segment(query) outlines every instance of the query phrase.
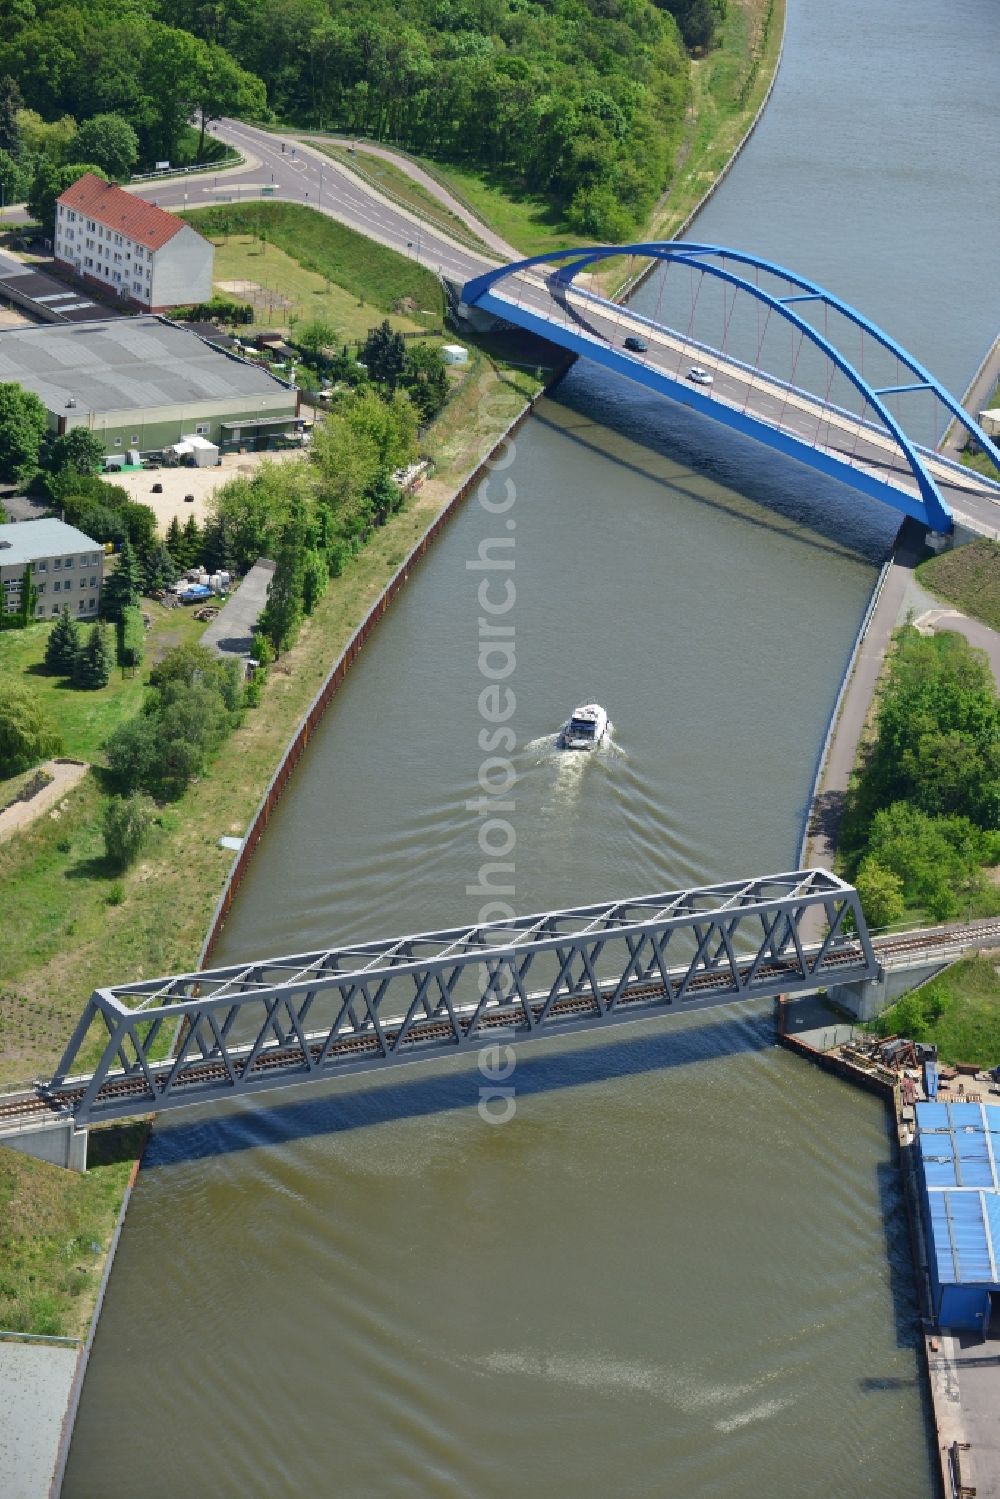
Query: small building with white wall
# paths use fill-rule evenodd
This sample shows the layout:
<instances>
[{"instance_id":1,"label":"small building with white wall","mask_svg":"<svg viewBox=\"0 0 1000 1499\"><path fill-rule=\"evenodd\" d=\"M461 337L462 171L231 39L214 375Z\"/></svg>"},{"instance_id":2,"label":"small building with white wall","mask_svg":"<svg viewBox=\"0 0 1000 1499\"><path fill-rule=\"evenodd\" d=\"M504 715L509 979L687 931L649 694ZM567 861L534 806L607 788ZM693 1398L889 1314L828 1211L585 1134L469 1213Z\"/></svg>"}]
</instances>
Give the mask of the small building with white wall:
<instances>
[{"instance_id":1,"label":"small building with white wall","mask_svg":"<svg viewBox=\"0 0 1000 1499\"><path fill-rule=\"evenodd\" d=\"M25 575L30 567L30 582L36 593L34 619L55 617L66 606L74 618L93 619L98 615L103 575L104 552L101 545L77 529L56 519L45 519L0 525L0 606L6 614L15 614L21 610Z\"/></svg>"},{"instance_id":2,"label":"small building with white wall","mask_svg":"<svg viewBox=\"0 0 1000 1499\"><path fill-rule=\"evenodd\" d=\"M92 173L85 173L57 199L54 245L55 261L83 279L105 287L145 311L165 311L175 306L201 303L211 299L215 247L180 218Z\"/></svg>"}]
</instances>

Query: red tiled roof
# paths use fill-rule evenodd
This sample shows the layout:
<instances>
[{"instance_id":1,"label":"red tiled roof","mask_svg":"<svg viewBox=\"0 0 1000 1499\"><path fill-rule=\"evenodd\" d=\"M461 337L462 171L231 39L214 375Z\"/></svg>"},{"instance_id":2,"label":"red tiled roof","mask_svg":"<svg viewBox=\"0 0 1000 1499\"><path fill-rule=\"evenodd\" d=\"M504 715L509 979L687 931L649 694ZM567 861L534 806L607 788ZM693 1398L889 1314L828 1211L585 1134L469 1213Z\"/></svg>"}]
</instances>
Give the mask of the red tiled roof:
<instances>
[{"instance_id":1,"label":"red tiled roof","mask_svg":"<svg viewBox=\"0 0 1000 1499\"><path fill-rule=\"evenodd\" d=\"M58 203L64 205L152 250L159 249L186 226L179 218L99 177L93 173L85 173L58 197Z\"/></svg>"}]
</instances>

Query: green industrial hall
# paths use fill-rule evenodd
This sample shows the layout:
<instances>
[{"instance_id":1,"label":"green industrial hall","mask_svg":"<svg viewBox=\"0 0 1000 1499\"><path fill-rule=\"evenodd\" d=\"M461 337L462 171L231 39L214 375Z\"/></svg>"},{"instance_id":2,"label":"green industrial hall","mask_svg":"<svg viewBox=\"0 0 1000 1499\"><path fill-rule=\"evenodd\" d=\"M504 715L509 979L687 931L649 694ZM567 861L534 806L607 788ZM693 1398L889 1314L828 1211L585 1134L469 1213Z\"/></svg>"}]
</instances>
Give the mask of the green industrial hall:
<instances>
[{"instance_id":1,"label":"green industrial hall","mask_svg":"<svg viewBox=\"0 0 1000 1499\"><path fill-rule=\"evenodd\" d=\"M80 425L100 436L108 455L155 454L185 438L199 437L224 451L263 449L300 428L296 388L161 315L148 314L82 323L49 324L0 331L0 382L15 382L39 395L48 412L51 429L60 434Z\"/></svg>"}]
</instances>

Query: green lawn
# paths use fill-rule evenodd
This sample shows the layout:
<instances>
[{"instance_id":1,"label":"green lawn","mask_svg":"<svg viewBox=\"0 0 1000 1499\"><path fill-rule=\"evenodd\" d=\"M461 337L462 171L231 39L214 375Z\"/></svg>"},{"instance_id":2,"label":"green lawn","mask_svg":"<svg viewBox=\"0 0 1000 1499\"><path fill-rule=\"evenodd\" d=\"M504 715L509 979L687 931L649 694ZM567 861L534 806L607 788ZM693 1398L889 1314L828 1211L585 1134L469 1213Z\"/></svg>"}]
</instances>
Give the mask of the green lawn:
<instances>
[{"instance_id":1,"label":"green lawn","mask_svg":"<svg viewBox=\"0 0 1000 1499\"><path fill-rule=\"evenodd\" d=\"M961 547L950 550L919 565L917 569L917 576L922 585L945 601L953 604L964 613L983 622L995 630L1000 630L1000 544L984 537Z\"/></svg>"},{"instance_id":2,"label":"green lawn","mask_svg":"<svg viewBox=\"0 0 1000 1499\"><path fill-rule=\"evenodd\" d=\"M66 679L47 674L43 668L44 650L52 622L29 624L25 629L0 632L0 669L25 677L62 733L62 754L90 762L98 758L101 744L120 723L139 709L144 689L142 672L127 678L115 667L107 687L94 691L73 688ZM144 664L146 668L175 645L199 639L206 625L194 619L192 610L181 608L169 610L145 598L141 608L154 622L146 637ZM0 779L0 806L7 802L16 786ZM110 647L114 650L114 630L108 626ZM82 625L81 637L90 629L90 624Z\"/></svg>"},{"instance_id":3,"label":"green lawn","mask_svg":"<svg viewBox=\"0 0 1000 1499\"><path fill-rule=\"evenodd\" d=\"M949 1064L966 1063L992 1068L1000 1062L1000 957L993 955L967 959L955 964L934 980L908 995L880 1016L876 1028L882 1035L897 1034L932 1042L938 1046L941 1059Z\"/></svg>"},{"instance_id":4,"label":"green lawn","mask_svg":"<svg viewBox=\"0 0 1000 1499\"><path fill-rule=\"evenodd\" d=\"M277 202L253 202L240 205L229 204L188 211L183 217L203 234L214 239L230 235L266 236L268 241L294 259L302 267L333 283L355 299L386 314L404 298L416 305L415 320L420 326L441 327L443 315L443 293L435 274L306 206Z\"/></svg>"},{"instance_id":5,"label":"green lawn","mask_svg":"<svg viewBox=\"0 0 1000 1499\"><path fill-rule=\"evenodd\" d=\"M274 244L242 233L215 240L214 285L223 295L254 306L254 327L287 331L295 321L320 317L334 324L342 341L363 340L374 323L386 315L392 326L401 331L420 331L421 324L413 318L374 307L306 266Z\"/></svg>"}]
</instances>

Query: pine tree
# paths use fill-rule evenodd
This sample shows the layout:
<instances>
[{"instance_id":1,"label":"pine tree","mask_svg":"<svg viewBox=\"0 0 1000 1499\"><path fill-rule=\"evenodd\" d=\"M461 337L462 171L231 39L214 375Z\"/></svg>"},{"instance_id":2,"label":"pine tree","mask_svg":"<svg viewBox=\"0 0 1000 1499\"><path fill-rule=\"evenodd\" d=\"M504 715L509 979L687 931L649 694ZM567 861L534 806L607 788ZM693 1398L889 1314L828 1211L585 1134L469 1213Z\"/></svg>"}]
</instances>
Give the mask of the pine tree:
<instances>
[{"instance_id":1,"label":"pine tree","mask_svg":"<svg viewBox=\"0 0 1000 1499\"><path fill-rule=\"evenodd\" d=\"M25 104L16 80L8 74L0 79L0 151L5 151L15 162L21 159L23 145L21 131L17 121L17 112Z\"/></svg>"},{"instance_id":2,"label":"pine tree","mask_svg":"<svg viewBox=\"0 0 1000 1499\"><path fill-rule=\"evenodd\" d=\"M181 527L178 517L173 515L166 532L165 543L179 571L184 570L183 554L184 550Z\"/></svg>"},{"instance_id":3,"label":"pine tree","mask_svg":"<svg viewBox=\"0 0 1000 1499\"><path fill-rule=\"evenodd\" d=\"M183 542L185 555L184 568L192 568L200 563L202 554L202 532L193 513L188 519L183 530Z\"/></svg>"},{"instance_id":4,"label":"pine tree","mask_svg":"<svg viewBox=\"0 0 1000 1499\"><path fill-rule=\"evenodd\" d=\"M227 568L228 564L227 549L223 523L220 516L209 516L205 523L202 533L202 561L205 568L211 574Z\"/></svg>"},{"instance_id":5,"label":"pine tree","mask_svg":"<svg viewBox=\"0 0 1000 1499\"><path fill-rule=\"evenodd\" d=\"M112 658L107 642L105 629L96 622L89 631L86 641L76 656L73 678L74 685L80 688L93 690L105 687L109 683L112 666Z\"/></svg>"},{"instance_id":6,"label":"pine tree","mask_svg":"<svg viewBox=\"0 0 1000 1499\"><path fill-rule=\"evenodd\" d=\"M136 604L140 598L144 579L142 568L127 538L123 543L117 558L115 569L105 581L102 597L102 610L106 618L116 622L121 619L123 610Z\"/></svg>"},{"instance_id":7,"label":"pine tree","mask_svg":"<svg viewBox=\"0 0 1000 1499\"><path fill-rule=\"evenodd\" d=\"M70 614L68 606L64 606L50 632L46 646L44 659L46 670L57 675L72 676L80 646L80 635L78 623Z\"/></svg>"},{"instance_id":8,"label":"pine tree","mask_svg":"<svg viewBox=\"0 0 1000 1499\"><path fill-rule=\"evenodd\" d=\"M178 577L179 571L173 556L167 545L161 542L151 553L145 568L145 577L146 591L150 593L169 588Z\"/></svg>"}]
</instances>

